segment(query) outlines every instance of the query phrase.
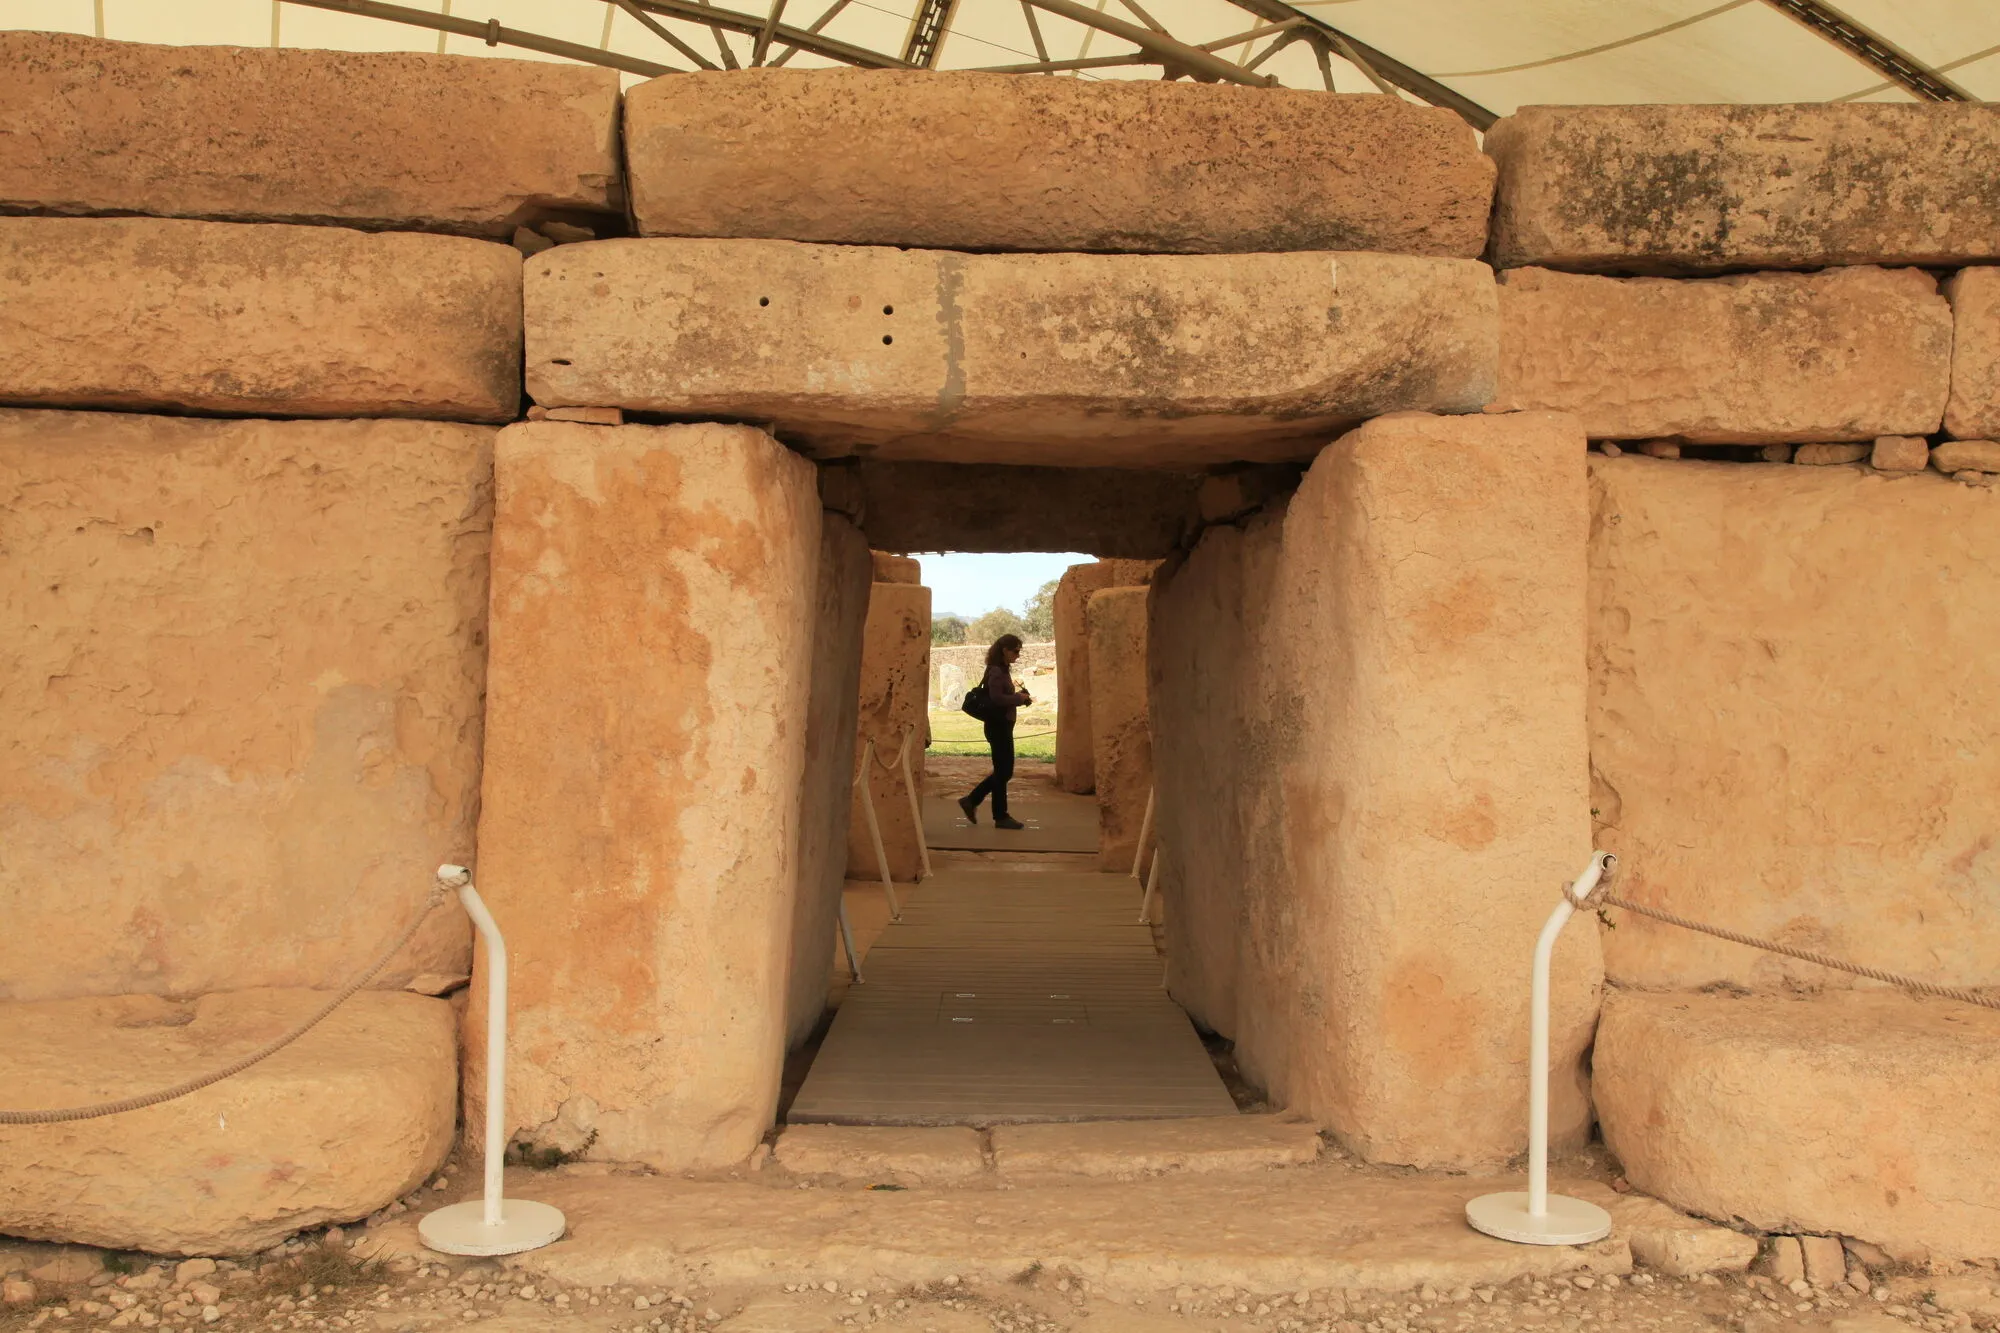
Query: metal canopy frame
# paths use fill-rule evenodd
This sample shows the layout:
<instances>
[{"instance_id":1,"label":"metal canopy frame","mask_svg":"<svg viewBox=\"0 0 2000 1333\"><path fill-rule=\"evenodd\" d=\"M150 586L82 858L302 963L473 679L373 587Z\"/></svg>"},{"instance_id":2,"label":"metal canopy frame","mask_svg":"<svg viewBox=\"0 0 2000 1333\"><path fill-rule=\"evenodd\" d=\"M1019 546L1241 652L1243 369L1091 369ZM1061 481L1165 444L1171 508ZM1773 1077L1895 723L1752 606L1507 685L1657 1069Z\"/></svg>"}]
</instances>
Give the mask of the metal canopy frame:
<instances>
[{"instance_id":1,"label":"metal canopy frame","mask_svg":"<svg viewBox=\"0 0 2000 1333\"><path fill-rule=\"evenodd\" d=\"M1278 86L1276 77L1258 72L1271 58L1298 42L1310 46L1325 89L1334 90L1334 57L1361 71L1383 95L1404 95L1452 111L1481 132L1498 120L1493 110L1285 0L1226 0L1258 23L1242 32L1197 44L1182 41L1143 7L1143 0L1115 0L1129 18L1110 11L1111 0L1020 0L1036 60L979 67L988 73L1050 73L1156 66L1164 79L1186 78L1258 87ZM890 53L828 36L824 29L856 0L833 0L804 28L785 24L788 0L766 0L764 13L725 8L711 0L606 0L606 45L612 9L624 11L695 69L710 70L783 65L802 52L848 66L876 69L934 69L962 0L919 0L900 52ZM376 0L278 0L425 28L611 68L646 77L685 72L685 68L451 14L448 1L442 13ZM1979 101L1959 84L1822 0L1761 0L1922 101ZM1056 17L1127 44L1133 49L1110 54L1051 57L1040 15ZM660 20L706 27L717 50L712 59ZM1239 60L1219 54L1241 48ZM740 54L732 38L748 48Z\"/></svg>"}]
</instances>

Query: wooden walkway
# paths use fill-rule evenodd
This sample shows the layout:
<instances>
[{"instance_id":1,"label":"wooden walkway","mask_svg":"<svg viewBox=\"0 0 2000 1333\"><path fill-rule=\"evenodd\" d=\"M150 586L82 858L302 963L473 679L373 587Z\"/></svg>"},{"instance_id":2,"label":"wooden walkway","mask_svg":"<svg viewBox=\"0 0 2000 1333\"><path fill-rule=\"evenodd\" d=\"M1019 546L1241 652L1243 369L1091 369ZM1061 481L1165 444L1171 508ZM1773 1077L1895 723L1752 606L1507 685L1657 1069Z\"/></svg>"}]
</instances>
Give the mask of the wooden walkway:
<instances>
[{"instance_id":1,"label":"wooden walkway","mask_svg":"<svg viewBox=\"0 0 2000 1333\"><path fill-rule=\"evenodd\" d=\"M1166 996L1151 929L1136 920L1141 889L1128 875L1020 868L1022 857L995 868L948 868L908 892L902 920L890 923L863 961L864 984L851 987L787 1117L791 1123L926 1125L1230 1115L1236 1109L1186 1014Z\"/></svg>"}]
</instances>

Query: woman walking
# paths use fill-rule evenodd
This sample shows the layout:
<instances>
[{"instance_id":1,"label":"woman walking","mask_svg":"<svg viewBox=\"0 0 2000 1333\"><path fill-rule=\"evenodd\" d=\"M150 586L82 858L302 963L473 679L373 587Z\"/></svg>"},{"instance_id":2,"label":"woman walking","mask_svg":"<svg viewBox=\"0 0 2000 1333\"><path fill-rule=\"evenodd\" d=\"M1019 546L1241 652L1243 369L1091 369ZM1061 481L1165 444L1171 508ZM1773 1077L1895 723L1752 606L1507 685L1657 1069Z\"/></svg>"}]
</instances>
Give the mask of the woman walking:
<instances>
[{"instance_id":1,"label":"woman walking","mask_svg":"<svg viewBox=\"0 0 2000 1333\"><path fill-rule=\"evenodd\" d=\"M1014 769L1014 732L1017 708L1034 702L1028 692L1017 688L1009 669L1022 652L1022 639L1009 633L996 640L988 650L982 684L988 704L981 719L992 757L992 772L968 795L958 802L969 823L976 824L978 805L990 793L995 828L1017 830L1025 826L1008 815L1007 788Z\"/></svg>"}]
</instances>

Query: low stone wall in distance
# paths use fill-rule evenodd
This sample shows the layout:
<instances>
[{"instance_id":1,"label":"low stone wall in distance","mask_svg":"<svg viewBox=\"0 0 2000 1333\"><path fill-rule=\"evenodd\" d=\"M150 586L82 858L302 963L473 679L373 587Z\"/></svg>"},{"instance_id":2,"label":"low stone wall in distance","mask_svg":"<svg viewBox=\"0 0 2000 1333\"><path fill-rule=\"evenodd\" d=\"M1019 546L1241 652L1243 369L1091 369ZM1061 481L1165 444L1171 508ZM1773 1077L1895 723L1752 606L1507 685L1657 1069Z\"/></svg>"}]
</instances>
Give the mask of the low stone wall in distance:
<instances>
[{"instance_id":1,"label":"low stone wall in distance","mask_svg":"<svg viewBox=\"0 0 2000 1333\"><path fill-rule=\"evenodd\" d=\"M966 644L931 647L929 660L930 706L937 709L957 709L962 705L964 693L983 679L988 644ZM1050 677L1057 671L1056 647L1053 642L1024 643L1021 656L1012 668L1012 675L1037 697L1038 704L1051 697Z\"/></svg>"}]
</instances>

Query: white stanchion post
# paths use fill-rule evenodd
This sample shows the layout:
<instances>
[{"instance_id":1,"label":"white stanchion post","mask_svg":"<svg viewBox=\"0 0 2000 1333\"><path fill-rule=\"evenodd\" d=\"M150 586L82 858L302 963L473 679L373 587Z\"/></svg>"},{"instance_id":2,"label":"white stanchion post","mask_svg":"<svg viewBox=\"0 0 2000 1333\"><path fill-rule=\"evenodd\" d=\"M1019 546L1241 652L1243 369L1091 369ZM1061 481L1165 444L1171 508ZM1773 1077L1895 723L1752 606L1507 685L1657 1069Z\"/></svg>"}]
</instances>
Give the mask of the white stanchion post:
<instances>
[{"instance_id":1,"label":"white stanchion post","mask_svg":"<svg viewBox=\"0 0 2000 1333\"><path fill-rule=\"evenodd\" d=\"M837 910L837 923L848 961L853 982L858 985L865 984L861 971L843 896Z\"/></svg>"},{"instance_id":2,"label":"white stanchion post","mask_svg":"<svg viewBox=\"0 0 2000 1333\"><path fill-rule=\"evenodd\" d=\"M910 744L916 733L913 727L906 730L899 754L901 773L908 796L915 835L918 841L923 879L929 879L933 873L925 833L920 799L914 784L909 753Z\"/></svg>"},{"instance_id":3,"label":"white stanchion post","mask_svg":"<svg viewBox=\"0 0 2000 1333\"><path fill-rule=\"evenodd\" d=\"M488 1256L512 1254L543 1247L563 1237L567 1221L559 1210L544 1203L503 1199L508 971L504 940L464 866L444 865L437 872L439 884L455 890L478 931L487 951L487 1055L483 1199L446 1206L427 1214L418 1225L421 1239L431 1249L450 1254Z\"/></svg>"},{"instance_id":4,"label":"white stanchion post","mask_svg":"<svg viewBox=\"0 0 2000 1333\"><path fill-rule=\"evenodd\" d=\"M865 743L856 779L861 795L865 817L886 897L891 920L900 920L900 905L896 895L878 819L872 798L872 768L874 761L874 742L872 738Z\"/></svg>"},{"instance_id":5,"label":"white stanchion post","mask_svg":"<svg viewBox=\"0 0 2000 1333\"><path fill-rule=\"evenodd\" d=\"M1150 787L1132 867L1130 874L1132 878L1139 880L1147 842L1151 834L1154 816L1155 802L1155 789Z\"/></svg>"},{"instance_id":6,"label":"white stanchion post","mask_svg":"<svg viewBox=\"0 0 2000 1333\"><path fill-rule=\"evenodd\" d=\"M1144 892L1138 920L1139 924L1148 924L1152 905L1155 900L1160 864L1165 849L1161 846L1155 849L1153 860L1146 876Z\"/></svg>"},{"instance_id":7,"label":"white stanchion post","mask_svg":"<svg viewBox=\"0 0 2000 1333\"><path fill-rule=\"evenodd\" d=\"M1589 897L1603 877L1614 873L1618 859L1610 853L1594 852L1589 864L1546 921L1536 944L1531 977L1529 1085L1529 1190L1481 1195L1466 1204L1466 1219L1475 1229L1501 1239L1525 1244L1576 1245L1592 1242L1608 1235L1612 1224L1608 1211L1587 1201L1548 1193L1548 1097L1551 958L1556 939L1575 910L1573 903Z\"/></svg>"}]
</instances>

